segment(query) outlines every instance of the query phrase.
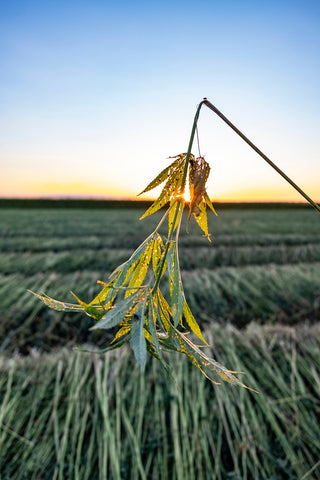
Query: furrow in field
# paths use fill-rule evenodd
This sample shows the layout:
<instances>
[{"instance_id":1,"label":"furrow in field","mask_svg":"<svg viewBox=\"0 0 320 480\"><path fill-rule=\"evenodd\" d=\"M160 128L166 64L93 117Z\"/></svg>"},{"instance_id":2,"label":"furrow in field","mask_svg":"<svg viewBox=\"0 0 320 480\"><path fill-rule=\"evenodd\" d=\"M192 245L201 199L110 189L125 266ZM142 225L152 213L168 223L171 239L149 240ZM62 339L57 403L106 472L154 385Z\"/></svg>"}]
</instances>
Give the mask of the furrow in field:
<instances>
[{"instance_id":1,"label":"furrow in field","mask_svg":"<svg viewBox=\"0 0 320 480\"><path fill-rule=\"evenodd\" d=\"M231 322L241 328L252 321L272 323L279 321L284 324L293 325L302 322L314 322L320 319L320 262L312 264L253 266L239 267L221 267L215 270L199 269L192 271L183 271L182 276L186 297L194 314L200 323L215 320L223 324ZM58 345L78 340L91 338L88 328L92 325L92 320L81 314L66 314L50 310L28 292L27 288L39 293L43 291L51 297L67 302L76 303L69 290L73 290L83 301L89 302L101 288L95 281L107 279L108 273L90 271L69 273L41 273L31 276L19 274L0 276L0 288L1 322L0 339L4 340L13 331L26 332L14 341L19 348L29 347L35 343L45 349L51 344ZM162 288L166 294L166 282ZM10 348L15 343L10 341Z\"/></svg>"},{"instance_id":2,"label":"furrow in field","mask_svg":"<svg viewBox=\"0 0 320 480\"><path fill-rule=\"evenodd\" d=\"M230 326L223 328L214 323L204 333L210 344L210 355L231 368L246 372L242 380L261 393L257 394L224 383L215 387L192 366L186 357L168 354L166 358L173 365L177 388L166 380L160 365L152 358L147 363L146 372L142 375L134 361L132 351L126 349L99 356L71 352L67 349L41 355L36 350L31 357L0 357L0 439L1 443L0 470L4 478L54 478L54 473L66 480L98 478L121 478L126 479L155 478L160 479L175 478L224 479L228 478L298 480L311 471L310 478L320 478L319 454L320 444L318 422L320 383L320 333L318 327L290 329L253 326L243 333ZM122 475L114 476L119 469Z\"/></svg>"},{"instance_id":3,"label":"furrow in field","mask_svg":"<svg viewBox=\"0 0 320 480\"><path fill-rule=\"evenodd\" d=\"M119 236L112 235L106 236L97 231L87 235L70 235L63 237L44 237L40 234L31 236L20 235L7 238L0 238L0 252L6 253L15 252L19 253L26 252L34 253L41 252L52 252L68 251L84 249L98 250L103 249L134 249L146 238L141 234L137 232ZM300 234L295 234L281 235L275 234L245 235L214 235L210 245L205 237L197 235L182 235L180 241L180 246L187 249L229 247L247 247L251 246L262 247L282 247L316 245L320 245L320 235Z\"/></svg>"},{"instance_id":4,"label":"furrow in field","mask_svg":"<svg viewBox=\"0 0 320 480\"><path fill-rule=\"evenodd\" d=\"M270 263L279 264L311 263L320 261L320 244L316 245L287 246L283 245L271 246L249 246L235 247L229 246L189 248L184 247L180 248L180 263L182 270L191 270L204 268L211 269L225 266L266 265ZM4 274L23 273L27 276L42 272L61 273L90 270L100 270L111 271L131 256L132 249L102 249L98 250L87 248L70 250L39 252L20 252L0 253L0 272Z\"/></svg>"},{"instance_id":5,"label":"furrow in field","mask_svg":"<svg viewBox=\"0 0 320 480\"><path fill-rule=\"evenodd\" d=\"M294 265L277 265L273 264L261 266L233 267L226 267L220 268L215 271L203 269L190 272L182 272L183 283L190 306L202 317L215 318L223 322L230 320L240 326L251 320L256 320L262 322L269 321L279 321L290 324L300 321L320 320L320 263Z\"/></svg>"}]
</instances>

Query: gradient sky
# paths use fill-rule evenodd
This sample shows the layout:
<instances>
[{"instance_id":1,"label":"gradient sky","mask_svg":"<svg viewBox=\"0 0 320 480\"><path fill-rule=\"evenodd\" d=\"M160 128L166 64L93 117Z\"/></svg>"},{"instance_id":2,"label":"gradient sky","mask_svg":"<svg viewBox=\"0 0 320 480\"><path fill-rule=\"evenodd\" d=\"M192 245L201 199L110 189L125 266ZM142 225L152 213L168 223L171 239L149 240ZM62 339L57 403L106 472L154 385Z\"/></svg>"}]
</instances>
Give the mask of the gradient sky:
<instances>
[{"instance_id":1,"label":"gradient sky","mask_svg":"<svg viewBox=\"0 0 320 480\"><path fill-rule=\"evenodd\" d=\"M134 197L168 162L167 157L186 151L196 107L205 95L215 105L265 153L316 201L320 201L320 54L320 3L316 1L204 1L80 1L7 0L2 2L0 20L0 197L40 197L80 195L114 197ZM212 167L208 188L209 195L215 200L304 200L283 179L207 108L203 106L199 122L201 152Z\"/></svg>"}]
</instances>

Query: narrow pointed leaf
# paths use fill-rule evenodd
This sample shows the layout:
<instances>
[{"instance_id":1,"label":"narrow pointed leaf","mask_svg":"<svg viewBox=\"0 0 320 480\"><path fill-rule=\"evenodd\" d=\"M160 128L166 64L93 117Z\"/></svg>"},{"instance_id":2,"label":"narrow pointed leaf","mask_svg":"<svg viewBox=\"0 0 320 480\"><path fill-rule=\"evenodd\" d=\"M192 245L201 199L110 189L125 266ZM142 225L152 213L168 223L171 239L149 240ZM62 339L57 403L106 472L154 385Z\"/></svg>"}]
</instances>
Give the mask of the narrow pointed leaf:
<instances>
[{"instance_id":1,"label":"narrow pointed leaf","mask_svg":"<svg viewBox=\"0 0 320 480\"><path fill-rule=\"evenodd\" d=\"M180 277L179 266L176 249L175 248L174 267L173 282L172 286L171 303L171 308L173 320L175 327L180 323L183 311L184 299Z\"/></svg>"},{"instance_id":2,"label":"narrow pointed leaf","mask_svg":"<svg viewBox=\"0 0 320 480\"><path fill-rule=\"evenodd\" d=\"M116 349L119 348L126 343L131 340L131 334L129 333L125 338L112 345L110 345L107 347L103 349L91 349L88 347L75 347L74 350L77 351L87 353L100 354L104 354L108 352Z\"/></svg>"},{"instance_id":3,"label":"narrow pointed leaf","mask_svg":"<svg viewBox=\"0 0 320 480\"><path fill-rule=\"evenodd\" d=\"M153 243L152 260L152 264L154 273L156 273L157 269L158 266L161 259L163 248L163 242L161 237L158 233Z\"/></svg>"},{"instance_id":4,"label":"narrow pointed leaf","mask_svg":"<svg viewBox=\"0 0 320 480\"><path fill-rule=\"evenodd\" d=\"M175 168L170 173L169 177L161 193L158 198L149 208L140 219L142 219L151 214L156 212L174 198L180 193L182 179L182 175L184 168L185 160L187 159L183 158L178 162Z\"/></svg>"},{"instance_id":5,"label":"narrow pointed leaf","mask_svg":"<svg viewBox=\"0 0 320 480\"><path fill-rule=\"evenodd\" d=\"M199 226L203 231L210 242L210 236L208 230L207 216L205 203L203 200L199 205L200 213L198 216L194 215L195 219Z\"/></svg>"},{"instance_id":6,"label":"narrow pointed leaf","mask_svg":"<svg viewBox=\"0 0 320 480\"><path fill-rule=\"evenodd\" d=\"M165 181L168 177L171 168L172 169L179 161L179 159L171 163L170 165L160 172L158 176L148 184L148 186L140 193L137 195L139 196L153 189Z\"/></svg>"},{"instance_id":7,"label":"narrow pointed leaf","mask_svg":"<svg viewBox=\"0 0 320 480\"><path fill-rule=\"evenodd\" d=\"M145 319L144 315L145 311L144 305L143 307L139 308L137 312L133 315L132 319L131 336L130 344L134 352L135 357L140 366L141 370L144 370L146 361L147 349L146 340L144 334L144 328Z\"/></svg>"},{"instance_id":8,"label":"narrow pointed leaf","mask_svg":"<svg viewBox=\"0 0 320 480\"><path fill-rule=\"evenodd\" d=\"M98 329L107 329L115 326L121 323L126 315L128 315L132 309L134 307L141 297L141 293L139 290L129 297L122 300L114 307L107 312L98 323L91 328L91 330Z\"/></svg>"},{"instance_id":9,"label":"narrow pointed leaf","mask_svg":"<svg viewBox=\"0 0 320 480\"><path fill-rule=\"evenodd\" d=\"M203 336L199 326L194 317L186 301L184 301L183 311L186 321L192 332L196 335L207 345L208 345Z\"/></svg>"},{"instance_id":10,"label":"narrow pointed leaf","mask_svg":"<svg viewBox=\"0 0 320 480\"><path fill-rule=\"evenodd\" d=\"M123 273L123 272L127 272L133 262L135 262L140 256L148 245L153 239L154 233L152 233L152 234L148 236L146 240L135 250L128 260L119 266L111 273L110 278L112 280L114 276L120 272Z\"/></svg>"},{"instance_id":11,"label":"narrow pointed leaf","mask_svg":"<svg viewBox=\"0 0 320 480\"><path fill-rule=\"evenodd\" d=\"M172 317L170 307L159 288L158 287L157 294L157 309L160 316L161 321L167 333L168 332L169 333L171 329L170 324L170 318Z\"/></svg>"},{"instance_id":12,"label":"narrow pointed leaf","mask_svg":"<svg viewBox=\"0 0 320 480\"><path fill-rule=\"evenodd\" d=\"M152 338L155 349L156 352L159 357L162 357L162 354L161 354L159 342L156 329L156 319L153 302L153 298L149 298L148 311L148 328Z\"/></svg>"},{"instance_id":13,"label":"narrow pointed leaf","mask_svg":"<svg viewBox=\"0 0 320 480\"><path fill-rule=\"evenodd\" d=\"M207 204L212 211L217 217L218 215L215 209L214 208L209 196L207 192L205 194L205 200Z\"/></svg>"},{"instance_id":14,"label":"narrow pointed leaf","mask_svg":"<svg viewBox=\"0 0 320 480\"><path fill-rule=\"evenodd\" d=\"M68 312L75 311L84 311L84 308L80 305L63 302L55 300L52 298L46 295L47 294L40 295L30 290L27 290L39 299L46 305L51 308L58 311L64 311Z\"/></svg>"},{"instance_id":15,"label":"narrow pointed leaf","mask_svg":"<svg viewBox=\"0 0 320 480\"><path fill-rule=\"evenodd\" d=\"M141 256L136 266L129 283L128 286L130 289L135 288L139 288L142 284L145 278L150 264L153 247L153 241L147 245L147 246ZM132 295L132 291L128 290L125 297Z\"/></svg>"}]
</instances>

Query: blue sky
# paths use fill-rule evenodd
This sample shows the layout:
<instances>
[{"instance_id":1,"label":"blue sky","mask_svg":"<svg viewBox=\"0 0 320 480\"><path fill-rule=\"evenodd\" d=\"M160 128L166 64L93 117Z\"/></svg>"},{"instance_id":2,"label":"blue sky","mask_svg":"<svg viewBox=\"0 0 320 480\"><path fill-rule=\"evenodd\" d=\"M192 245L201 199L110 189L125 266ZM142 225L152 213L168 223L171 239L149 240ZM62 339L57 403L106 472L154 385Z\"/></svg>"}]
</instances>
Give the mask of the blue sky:
<instances>
[{"instance_id":1,"label":"blue sky","mask_svg":"<svg viewBox=\"0 0 320 480\"><path fill-rule=\"evenodd\" d=\"M0 19L0 160L1 173L0 196L48 196L61 195L135 196L167 163L166 157L186 151L196 106L205 95L264 152L316 200L320 201L320 97L319 93L320 69L320 3L312 1L173 1L151 2L67 1L26 1L3 1ZM212 167L208 188L210 196L219 200L301 200L299 195L211 112L203 107L199 123L201 150Z\"/></svg>"}]
</instances>

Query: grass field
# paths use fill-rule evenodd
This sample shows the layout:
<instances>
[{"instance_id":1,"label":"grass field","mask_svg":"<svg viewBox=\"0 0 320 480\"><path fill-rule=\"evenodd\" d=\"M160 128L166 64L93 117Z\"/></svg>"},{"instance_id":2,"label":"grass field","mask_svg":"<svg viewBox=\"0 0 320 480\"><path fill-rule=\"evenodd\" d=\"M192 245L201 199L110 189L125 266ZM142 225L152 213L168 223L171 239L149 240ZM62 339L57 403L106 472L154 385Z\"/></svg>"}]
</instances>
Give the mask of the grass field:
<instances>
[{"instance_id":1,"label":"grass field","mask_svg":"<svg viewBox=\"0 0 320 480\"><path fill-rule=\"evenodd\" d=\"M99 357L72 352L72 346L90 342L102 346L106 339L98 332L89 332L92 320L79 314L68 315L48 310L26 290L43 291L55 298L71 301L70 289L87 301L99 290L95 280L104 280L119 263L126 259L153 228L153 217L137 222L144 210L124 208L101 209L59 208L0 208L0 346L1 355L0 412L0 479L7 479L185 479L286 479L295 480L320 478L320 328L320 222L317 213L307 208L247 208L220 208L218 217L209 216L212 244L207 241L195 225L191 225L189 235L182 227L180 255L183 282L189 304L204 330L214 357L230 368L246 372L244 383L260 391L258 395L226 385L214 387L183 358L173 357L179 389L167 382L159 366L149 360L145 376L141 376L128 350Z\"/></svg>"}]
</instances>

